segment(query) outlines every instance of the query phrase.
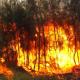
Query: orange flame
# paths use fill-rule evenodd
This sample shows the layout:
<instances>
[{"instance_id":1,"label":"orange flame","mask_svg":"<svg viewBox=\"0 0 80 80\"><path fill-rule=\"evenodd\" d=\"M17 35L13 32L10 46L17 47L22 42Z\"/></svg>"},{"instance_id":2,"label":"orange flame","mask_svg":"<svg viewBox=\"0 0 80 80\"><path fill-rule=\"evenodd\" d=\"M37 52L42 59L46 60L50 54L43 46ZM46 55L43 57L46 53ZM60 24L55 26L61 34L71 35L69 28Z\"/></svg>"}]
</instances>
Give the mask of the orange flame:
<instances>
[{"instance_id":1,"label":"orange flame","mask_svg":"<svg viewBox=\"0 0 80 80\"><path fill-rule=\"evenodd\" d=\"M13 72L7 67L5 63L5 59L4 58L0 58L0 74L1 74L5 75L8 80L12 80L13 74Z\"/></svg>"},{"instance_id":2,"label":"orange flame","mask_svg":"<svg viewBox=\"0 0 80 80\"><path fill-rule=\"evenodd\" d=\"M60 73L64 73L71 72L73 67L76 65L80 65L79 64L78 56L80 59L80 54L79 56L80 51L79 47L79 43L78 41L76 42L77 44L76 48L78 49L75 49L75 38L74 33L73 26L69 25L66 24L62 26L53 24L53 23L50 22L46 24L42 27L37 26L36 28L36 32L35 37L36 39L32 41L30 40L29 40L31 48L29 51L23 49L21 46L20 40L16 43L13 45L13 49L17 52L18 57L17 58L18 64L17 62L18 66L21 66L26 70L30 72L34 71L34 72L38 74L43 73L47 74L50 73L48 74L56 73L56 74ZM18 37L20 39L18 35L17 40L18 40ZM74 56L75 53L75 58Z\"/></svg>"}]
</instances>

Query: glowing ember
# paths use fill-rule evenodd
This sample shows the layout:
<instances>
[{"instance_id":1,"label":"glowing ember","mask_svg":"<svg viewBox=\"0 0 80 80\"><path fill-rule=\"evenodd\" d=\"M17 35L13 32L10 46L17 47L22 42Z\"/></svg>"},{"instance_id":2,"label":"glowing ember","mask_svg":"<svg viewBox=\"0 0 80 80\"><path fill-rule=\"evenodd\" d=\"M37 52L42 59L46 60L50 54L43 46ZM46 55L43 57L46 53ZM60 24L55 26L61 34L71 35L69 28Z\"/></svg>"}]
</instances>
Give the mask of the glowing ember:
<instances>
[{"instance_id":1,"label":"glowing ember","mask_svg":"<svg viewBox=\"0 0 80 80\"><path fill-rule=\"evenodd\" d=\"M48 74L57 73L55 74L62 73L60 74L65 73L67 73L72 71L72 69L75 65L79 65L79 62L78 57L80 58L79 52L80 54L79 44L77 40L76 45L77 43L76 48L75 50L75 38L74 33L73 26L68 25L66 24L62 26L58 25L54 25L54 24L50 22L46 24L42 27L37 26L36 29L35 39L33 40L29 40L30 51L26 49L26 50L21 47L20 38L18 34L17 36L16 43L15 43L12 45L11 45L14 50L16 51L18 56L17 59L18 62L17 63L18 66L21 66L26 70L30 72L34 71L34 72L38 74L43 73L47 74L50 73ZM74 55L75 53L75 57Z\"/></svg>"},{"instance_id":2,"label":"glowing ember","mask_svg":"<svg viewBox=\"0 0 80 80\"><path fill-rule=\"evenodd\" d=\"M0 62L3 63L5 62L5 59L4 58L0 58Z\"/></svg>"},{"instance_id":3,"label":"glowing ember","mask_svg":"<svg viewBox=\"0 0 80 80\"><path fill-rule=\"evenodd\" d=\"M8 80L12 80L13 74L13 72L6 66L4 62L5 62L5 59L4 58L0 58L0 74L2 74L6 76Z\"/></svg>"}]
</instances>

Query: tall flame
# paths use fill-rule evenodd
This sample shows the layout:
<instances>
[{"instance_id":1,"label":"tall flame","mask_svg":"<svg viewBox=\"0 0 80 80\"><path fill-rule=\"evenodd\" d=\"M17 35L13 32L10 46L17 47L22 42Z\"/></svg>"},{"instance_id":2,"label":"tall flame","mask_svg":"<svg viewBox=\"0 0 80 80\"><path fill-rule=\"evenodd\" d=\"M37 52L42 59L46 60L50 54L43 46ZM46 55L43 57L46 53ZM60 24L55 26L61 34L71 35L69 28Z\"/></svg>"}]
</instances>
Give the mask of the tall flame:
<instances>
[{"instance_id":1,"label":"tall flame","mask_svg":"<svg viewBox=\"0 0 80 80\"><path fill-rule=\"evenodd\" d=\"M76 49L75 46L75 38L76 38L74 33L73 26L69 25L66 24L62 26L58 25L53 24L55 23L50 22L46 24L41 27L42 26L37 26L36 29L35 39L33 40L29 40L30 45L29 45L31 49L29 50L26 49L26 50L21 47L21 44L19 38L20 40L19 36L17 36L17 40L19 40L13 45L13 49L17 52L18 57L17 58L18 63L17 61L18 66L21 66L26 70L30 72L34 71L34 72L38 74L39 73L47 73L45 74L50 73L48 74L57 73L55 74L60 73L64 73L71 72L73 67L76 65L79 65L79 59L77 58L80 58L79 52L80 53L79 43L80 42L76 41Z\"/></svg>"}]
</instances>

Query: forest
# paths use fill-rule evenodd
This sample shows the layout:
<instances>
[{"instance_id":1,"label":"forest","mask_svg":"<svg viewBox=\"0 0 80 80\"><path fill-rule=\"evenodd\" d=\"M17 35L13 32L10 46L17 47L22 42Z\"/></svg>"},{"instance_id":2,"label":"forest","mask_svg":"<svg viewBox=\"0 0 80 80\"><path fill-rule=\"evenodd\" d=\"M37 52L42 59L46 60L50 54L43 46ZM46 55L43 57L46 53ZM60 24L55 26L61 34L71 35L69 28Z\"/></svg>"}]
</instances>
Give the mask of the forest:
<instances>
[{"instance_id":1,"label":"forest","mask_svg":"<svg viewBox=\"0 0 80 80\"><path fill-rule=\"evenodd\" d=\"M31 71L30 73L34 72L37 70L39 71L41 68L41 72L42 71L40 63L41 64L45 64L41 66L44 66L45 67L44 72L46 68L47 70L47 64L51 65L50 66L52 70L53 66L52 64L54 64L55 69L56 68L55 64L56 64L58 69L63 67L60 64L60 62L56 63L55 62L56 61L52 59L53 57L53 55L49 57L53 62L49 64L49 61L47 56L51 54L46 53L51 50L51 51L55 51L52 53L56 53L58 56L57 51L58 47L60 52L61 51L62 51L67 49L68 50L64 52L72 53L73 53L73 60L75 65L79 64L80 60L80 38L80 1L78 0L21 0L23 1L15 0L3 0L0 4L0 59L4 58L5 60L5 64L10 67L11 65L14 66L21 66L27 65L28 67ZM52 30L52 36L54 39L54 40L49 36L51 36L51 32L50 34L49 31L47 31L47 27L43 27L46 26L48 26L48 30L49 29L48 23L54 27L50 28L54 30ZM63 78L62 80L71 80L71 79L65 78L65 79ZM0 65L3 65L2 62L3 61L0 61ZM33 80L43 80L38 78ZM53 80L53 78L49 79L49 78L46 80ZM56 80L61 80L59 78L58 78L54 79ZM24 57L19 58L21 55ZM80 80L76 78L77 79L73 79L74 80ZM53 40L51 41L49 43L49 40ZM22 54L20 54L18 53L22 52ZM62 42L62 39L63 39L64 42ZM22 62L21 59L21 58L23 58ZM33 62L30 62L31 59ZM47 79L45 77L44 80L45 80ZM60 36L60 34L62 35L64 36ZM31 58L33 57L33 61ZM62 75L59 76L63 77ZM59 31L63 30L62 31L62 32ZM64 35L62 34L63 32L64 34ZM58 40L57 38L58 35ZM18 55L18 60L17 58ZM37 65L38 67L35 66ZM60 29L59 27L60 25ZM66 35L66 39L65 37ZM61 40L59 40L60 38ZM34 50L35 48L35 52ZM26 55L26 59L25 57ZM50 75L52 75L51 73ZM16 78L15 80L17 80ZM65 48L66 46L66 49ZM67 48L68 46L68 49ZM72 52L71 51L72 49ZM44 60L41 60L42 59Z\"/></svg>"}]
</instances>

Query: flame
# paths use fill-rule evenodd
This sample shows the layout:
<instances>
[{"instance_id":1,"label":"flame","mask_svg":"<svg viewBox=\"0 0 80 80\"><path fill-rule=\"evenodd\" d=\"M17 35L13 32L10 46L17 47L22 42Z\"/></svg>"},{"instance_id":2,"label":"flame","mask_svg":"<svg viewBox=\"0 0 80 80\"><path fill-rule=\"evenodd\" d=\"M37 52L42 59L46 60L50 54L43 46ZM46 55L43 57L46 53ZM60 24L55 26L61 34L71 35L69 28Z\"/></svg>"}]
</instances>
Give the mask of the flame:
<instances>
[{"instance_id":1,"label":"flame","mask_svg":"<svg viewBox=\"0 0 80 80\"><path fill-rule=\"evenodd\" d=\"M5 59L4 58L0 58L0 62L3 63L5 62Z\"/></svg>"},{"instance_id":2,"label":"flame","mask_svg":"<svg viewBox=\"0 0 80 80\"><path fill-rule=\"evenodd\" d=\"M12 80L13 75L14 75L12 71L7 67L5 63L5 59L4 58L0 58L0 74L1 74L5 75L8 80Z\"/></svg>"},{"instance_id":3,"label":"flame","mask_svg":"<svg viewBox=\"0 0 80 80\"><path fill-rule=\"evenodd\" d=\"M63 73L67 73L72 71L72 69L75 65L79 65L79 63L78 56L80 59L80 54L79 56L80 50L79 43L80 42L76 41L76 49L75 46L75 36L73 26L65 24L63 26L57 25L59 24L55 25L54 23L50 22L48 22L48 23L42 26L42 27L40 26L36 26L36 32L34 37L36 38L33 40L29 40L29 42L30 50L25 49L24 50L21 46L20 38L18 34L17 37L16 43L13 44L12 47L17 53L18 57L17 58L17 65L20 66L21 66L26 70L30 72L34 72L38 74L42 73L49 74L47 73L51 74L56 73L56 74L61 73L61 74ZM27 43L26 41L25 45Z\"/></svg>"}]
</instances>

